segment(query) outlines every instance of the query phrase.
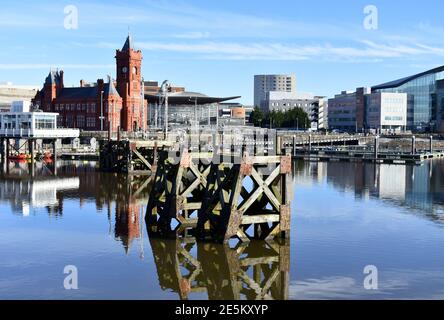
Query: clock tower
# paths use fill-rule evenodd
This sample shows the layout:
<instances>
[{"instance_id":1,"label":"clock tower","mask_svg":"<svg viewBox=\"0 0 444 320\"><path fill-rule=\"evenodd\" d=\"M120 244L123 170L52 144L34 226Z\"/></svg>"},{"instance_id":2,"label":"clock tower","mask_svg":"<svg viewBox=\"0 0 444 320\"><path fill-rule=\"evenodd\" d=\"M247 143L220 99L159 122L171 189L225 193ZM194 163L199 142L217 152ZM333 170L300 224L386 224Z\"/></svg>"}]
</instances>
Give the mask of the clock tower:
<instances>
[{"instance_id":1,"label":"clock tower","mask_svg":"<svg viewBox=\"0 0 444 320\"><path fill-rule=\"evenodd\" d=\"M142 99L141 70L142 54L140 50L134 50L132 40L129 34L121 50L116 50L116 57L117 90L122 99L121 129L124 131L132 132L140 130L140 129L145 130L147 125L146 100Z\"/></svg>"}]
</instances>

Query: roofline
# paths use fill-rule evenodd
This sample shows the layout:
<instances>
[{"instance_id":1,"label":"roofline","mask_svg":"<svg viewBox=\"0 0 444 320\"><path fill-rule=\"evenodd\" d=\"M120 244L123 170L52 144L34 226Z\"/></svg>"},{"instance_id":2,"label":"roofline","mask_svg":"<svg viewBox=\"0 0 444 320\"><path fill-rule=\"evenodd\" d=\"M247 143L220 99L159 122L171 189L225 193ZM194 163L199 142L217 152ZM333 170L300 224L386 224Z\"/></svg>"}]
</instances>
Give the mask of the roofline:
<instances>
[{"instance_id":1,"label":"roofline","mask_svg":"<svg viewBox=\"0 0 444 320\"><path fill-rule=\"evenodd\" d=\"M404 78L385 83L375 86L371 87L371 91L383 89L394 88L398 87L406 83L426 75L444 71L444 65L439 67L420 73Z\"/></svg>"},{"instance_id":2,"label":"roofline","mask_svg":"<svg viewBox=\"0 0 444 320\"><path fill-rule=\"evenodd\" d=\"M191 105L196 103L201 104L221 103L222 102L233 100L241 98L241 96L225 97L224 98L220 97L197 96L177 96L171 95L173 96L168 96L170 103L190 104ZM145 94L145 99L153 101L153 100L157 101L162 97L161 95L157 95Z\"/></svg>"}]
</instances>

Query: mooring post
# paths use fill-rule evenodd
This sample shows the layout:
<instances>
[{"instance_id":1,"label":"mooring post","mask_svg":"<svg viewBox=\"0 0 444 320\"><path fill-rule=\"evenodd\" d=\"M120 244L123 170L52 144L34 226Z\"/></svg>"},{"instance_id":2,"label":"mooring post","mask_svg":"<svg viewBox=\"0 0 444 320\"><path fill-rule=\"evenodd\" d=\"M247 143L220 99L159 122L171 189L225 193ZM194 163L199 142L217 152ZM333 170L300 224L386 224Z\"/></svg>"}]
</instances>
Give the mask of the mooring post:
<instances>
[{"instance_id":1,"label":"mooring post","mask_svg":"<svg viewBox=\"0 0 444 320\"><path fill-rule=\"evenodd\" d=\"M411 154L414 155L416 154L416 137L414 136L412 136Z\"/></svg>"},{"instance_id":2,"label":"mooring post","mask_svg":"<svg viewBox=\"0 0 444 320\"><path fill-rule=\"evenodd\" d=\"M429 152L432 153L433 153L433 136L430 136L429 141Z\"/></svg>"},{"instance_id":3,"label":"mooring post","mask_svg":"<svg viewBox=\"0 0 444 320\"><path fill-rule=\"evenodd\" d=\"M2 163L5 161L5 149L4 138L1 138L0 141L0 159Z\"/></svg>"},{"instance_id":4,"label":"mooring post","mask_svg":"<svg viewBox=\"0 0 444 320\"><path fill-rule=\"evenodd\" d=\"M34 144L34 140L30 139L29 141L28 139L28 146L31 162L33 165L34 161L34 149L35 145Z\"/></svg>"},{"instance_id":5,"label":"mooring post","mask_svg":"<svg viewBox=\"0 0 444 320\"><path fill-rule=\"evenodd\" d=\"M276 134L276 155L281 155L281 147L282 149L281 137Z\"/></svg>"},{"instance_id":6,"label":"mooring post","mask_svg":"<svg viewBox=\"0 0 444 320\"><path fill-rule=\"evenodd\" d=\"M57 139L54 139L53 142L53 149L52 151L54 163L57 159Z\"/></svg>"},{"instance_id":7,"label":"mooring post","mask_svg":"<svg viewBox=\"0 0 444 320\"><path fill-rule=\"evenodd\" d=\"M379 136L376 136L374 140L374 158L376 162L378 160L379 150Z\"/></svg>"},{"instance_id":8,"label":"mooring post","mask_svg":"<svg viewBox=\"0 0 444 320\"><path fill-rule=\"evenodd\" d=\"M311 155L312 147L312 136L313 135L309 134L309 143L308 150Z\"/></svg>"},{"instance_id":9,"label":"mooring post","mask_svg":"<svg viewBox=\"0 0 444 320\"><path fill-rule=\"evenodd\" d=\"M31 163L30 164L30 173L31 177L34 177L34 172L35 174L34 167L35 162L34 155L34 149L35 145L34 144L34 140L30 139L26 141L28 141L28 148L30 156Z\"/></svg>"},{"instance_id":10,"label":"mooring post","mask_svg":"<svg viewBox=\"0 0 444 320\"><path fill-rule=\"evenodd\" d=\"M6 158L8 158L10 154L10 142L8 138L6 140Z\"/></svg>"}]
</instances>

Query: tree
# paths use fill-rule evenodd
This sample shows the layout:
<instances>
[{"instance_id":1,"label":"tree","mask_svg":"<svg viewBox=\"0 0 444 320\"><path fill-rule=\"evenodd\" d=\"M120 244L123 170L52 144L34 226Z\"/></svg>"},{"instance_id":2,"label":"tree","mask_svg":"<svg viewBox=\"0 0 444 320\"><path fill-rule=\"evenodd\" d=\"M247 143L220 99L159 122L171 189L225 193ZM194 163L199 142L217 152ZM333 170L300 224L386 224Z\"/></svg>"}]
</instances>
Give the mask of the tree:
<instances>
[{"instance_id":1,"label":"tree","mask_svg":"<svg viewBox=\"0 0 444 320\"><path fill-rule=\"evenodd\" d=\"M256 126L261 126L264 119L264 115L262 111L257 107L255 107L250 116L250 123L253 123L255 127Z\"/></svg>"},{"instance_id":2,"label":"tree","mask_svg":"<svg viewBox=\"0 0 444 320\"><path fill-rule=\"evenodd\" d=\"M295 128L297 127L302 129L306 129L310 126L310 122L308 114L301 108L294 108L287 111L272 111L266 114L263 122L267 127L270 126L274 128Z\"/></svg>"}]
</instances>

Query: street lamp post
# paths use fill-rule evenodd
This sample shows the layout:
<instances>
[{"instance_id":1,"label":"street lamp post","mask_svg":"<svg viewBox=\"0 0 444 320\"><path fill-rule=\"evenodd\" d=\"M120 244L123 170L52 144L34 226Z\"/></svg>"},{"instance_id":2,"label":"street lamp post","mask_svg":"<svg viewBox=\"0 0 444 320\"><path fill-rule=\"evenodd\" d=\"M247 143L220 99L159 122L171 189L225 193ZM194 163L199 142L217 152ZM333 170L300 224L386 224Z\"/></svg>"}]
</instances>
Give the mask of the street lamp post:
<instances>
[{"instance_id":1,"label":"street lamp post","mask_svg":"<svg viewBox=\"0 0 444 320\"><path fill-rule=\"evenodd\" d=\"M104 120L103 113L103 96L104 92L102 89L101 94L101 114L100 118L101 126L101 131L103 131L103 118Z\"/></svg>"},{"instance_id":2,"label":"street lamp post","mask_svg":"<svg viewBox=\"0 0 444 320\"><path fill-rule=\"evenodd\" d=\"M165 107L165 111L164 122L165 127L164 132L165 130L165 138L167 138L168 134L168 93L170 89L170 84L168 80L166 80L162 83L161 90L162 94L164 98Z\"/></svg>"},{"instance_id":3,"label":"street lamp post","mask_svg":"<svg viewBox=\"0 0 444 320\"><path fill-rule=\"evenodd\" d=\"M146 129L147 124L145 119L145 115L144 94L144 79L142 76L141 83L141 103L142 111L141 109L142 130L145 131Z\"/></svg>"}]
</instances>

